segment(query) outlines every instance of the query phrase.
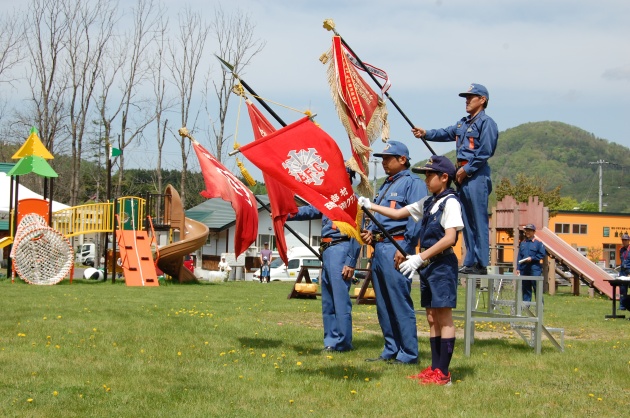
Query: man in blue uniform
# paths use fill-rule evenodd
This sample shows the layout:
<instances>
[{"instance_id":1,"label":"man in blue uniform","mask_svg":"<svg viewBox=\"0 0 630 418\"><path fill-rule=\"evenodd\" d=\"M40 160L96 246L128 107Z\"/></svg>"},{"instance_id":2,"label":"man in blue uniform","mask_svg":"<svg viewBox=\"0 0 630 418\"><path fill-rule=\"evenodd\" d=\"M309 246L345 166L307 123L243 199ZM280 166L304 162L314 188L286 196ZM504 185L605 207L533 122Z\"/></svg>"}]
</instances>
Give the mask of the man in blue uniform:
<instances>
[{"instance_id":1,"label":"man in blue uniform","mask_svg":"<svg viewBox=\"0 0 630 418\"><path fill-rule=\"evenodd\" d=\"M459 94L460 97L465 97L468 116L463 118L454 125L443 129L426 130L418 127L411 129L415 137L440 142L455 141L457 153L457 169L455 181L458 185L459 198L462 204L464 222L466 227L463 231L467 252L460 272L466 274L486 274L489 258L488 198L492 190L491 175L488 159L494 155L498 140L498 128L495 122L485 112L489 99L488 90L481 84L471 84L468 90Z\"/></svg>"},{"instance_id":2,"label":"man in blue uniform","mask_svg":"<svg viewBox=\"0 0 630 418\"><path fill-rule=\"evenodd\" d=\"M372 267L372 278L376 296L377 316L385 340L384 347L380 356L365 361L391 361L396 364L414 364L418 362L418 346L415 311L410 293L412 280L398 271L397 266L406 259L375 225L371 225L362 232L362 239L374 248ZM426 187L421 180L410 172L409 151L403 143L396 141L389 141L384 150L372 155L382 158L382 165L388 177L381 187L374 201L380 205L398 209L418 201L427 195ZM376 213L375 217L406 252L411 255L415 254L419 239L420 223L416 223L413 218L394 220Z\"/></svg>"},{"instance_id":3,"label":"man in blue uniform","mask_svg":"<svg viewBox=\"0 0 630 418\"><path fill-rule=\"evenodd\" d=\"M299 207L296 215L288 217L287 221L295 221L315 219L322 219L322 226L320 252L322 259L322 272L320 278L323 322L324 332L324 352L348 351L352 349L352 306L349 291L360 250L360 244L354 239L340 233L331 220L311 205ZM349 171L351 182L355 172Z\"/></svg>"},{"instance_id":4,"label":"man in blue uniform","mask_svg":"<svg viewBox=\"0 0 630 418\"><path fill-rule=\"evenodd\" d=\"M518 256L518 269L515 274L522 276L540 276L542 272L541 262L546 254L544 247L541 241L535 237L536 226L532 224L527 224L524 228L524 232L525 236L523 240L519 245ZM522 280L522 300L526 302L531 302L534 288L536 282L533 280Z\"/></svg>"},{"instance_id":5,"label":"man in blue uniform","mask_svg":"<svg viewBox=\"0 0 630 418\"><path fill-rule=\"evenodd\" d=\"M620 266L620 271L619 276L630 276L630 235L624 233L621 238L622 240L622 246L619 251L621 265ZM626 308L622 302L623 298L627 295L628 289L628 285L619 286L619 299L620 303L619 310L626 310Z\"/></svg>"}]
</instances>

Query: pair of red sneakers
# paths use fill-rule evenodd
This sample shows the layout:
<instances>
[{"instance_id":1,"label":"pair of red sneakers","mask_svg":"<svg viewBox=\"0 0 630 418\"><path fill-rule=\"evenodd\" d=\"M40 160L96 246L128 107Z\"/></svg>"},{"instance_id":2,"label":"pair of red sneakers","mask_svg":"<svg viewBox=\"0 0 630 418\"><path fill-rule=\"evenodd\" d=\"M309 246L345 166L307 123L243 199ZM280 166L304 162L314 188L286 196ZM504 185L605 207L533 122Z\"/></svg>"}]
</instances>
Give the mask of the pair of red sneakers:
<instances>
[{"instance_id":1,"label":"pair of red sneakers","mask_svg":"<svg viewBox=\"0 0 630 418\"><path fill-rule=\"evenodd\" d=\"M451 379L451 375L450 371L446 376L440 369L433 369L429 366L416 375L408 376L408 378L413 379L417 379L421 385L432 385L449 386L452 384Z\"/></svg>"}]
</instances>

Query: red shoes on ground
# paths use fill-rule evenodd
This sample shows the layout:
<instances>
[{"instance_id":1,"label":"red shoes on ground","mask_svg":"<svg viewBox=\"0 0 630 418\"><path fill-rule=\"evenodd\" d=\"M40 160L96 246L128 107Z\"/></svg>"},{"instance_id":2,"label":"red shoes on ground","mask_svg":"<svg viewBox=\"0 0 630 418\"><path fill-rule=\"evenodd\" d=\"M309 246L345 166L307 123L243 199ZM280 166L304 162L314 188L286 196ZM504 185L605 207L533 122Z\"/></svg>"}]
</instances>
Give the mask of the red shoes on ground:
<instances>
[{"instance_id":1,"label":"red shoes on ground","mask_svg":"<svg viewBox=\"0 0 630 418\"><path fill-rule=\"evenodd\" d=\"M446 376L440 369L433 369L429 366L416 375L408 376L408 378L413 379L419 380L419 383L423 385L432 385L449 386L452 384L451 379L451 375L450 371Z\"/></svg>"}]
</instances>

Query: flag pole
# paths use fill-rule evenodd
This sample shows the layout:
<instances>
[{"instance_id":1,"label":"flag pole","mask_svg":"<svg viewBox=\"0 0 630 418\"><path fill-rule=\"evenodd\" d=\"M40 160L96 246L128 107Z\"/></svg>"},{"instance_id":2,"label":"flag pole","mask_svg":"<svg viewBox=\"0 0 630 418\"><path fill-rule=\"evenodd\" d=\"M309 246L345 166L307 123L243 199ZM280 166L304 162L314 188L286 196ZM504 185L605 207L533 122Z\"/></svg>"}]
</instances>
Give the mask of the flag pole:
<instances>
[{"instance_id":1,"label":"flag pole","mask_svg":"<svg viewBox=\"0 0 630 418\"><path fill-rule=\"evenodd\" d=\"M275 118L278 123L285 127L287 126L285 122L270 108L264 100L260 98L252 88L234 72L234 67L226 61L216 55L215 56L220 62L226 71L230 72L233 76L239 80L245 89L256 98L263 107L268 110L271 115ZM407 254L397 242L392 237L386 230L381 223L377 221L373 215L368 211L361 207L364 212L381 231L393 244L405 257ZM291 232L314 253L316 252L311 246L307 244L293 231L285 223L284 227ZM264 205L262 206L270 212L272 211ZM240 150L236 150L232 152L235 153L240 152ZM435 154L430 148L427 144L431 152ZM366 66L361 62L362 66Z\"/></svg>"},{"instance_id":2,"label":"flag pole","mask_svg":"<svg viewBox=\"0 0 630 418\"><path fill-rule=\"evenodd\" d=\"M378 86L382 90L383 87L373 74L369 71L367 67L364 63L347 43L341 35L336 31L334 23L331 18L324 21L323 27L327 30L332 31L337 37L338 35L342 43L356 59L362 68ZM405 120L412 128L416 128L413 123L406 115L391 96L385 91L384 94L394 106ZM435 151L432 148L424 138L420 138L423 142L432 155L436 155Z\"/></svg>"},{"instance_id":3,"label":"flag pole","mask_svg":"<svg viewBox=\"0 0 630 418\"><path fill-rule=\"evenodd\" d=\"M363 211L370 219L381 231L385 236L395 247L404 257L407 257L407 253L398 243L384 227L374 216L372 213L363 206L360 206Z\"/></svg>"},{"instance_id":4,"label":"flag pole","mask_svg":"<svg viewBox=\"0 0 630 418\"><path fill-rule=\"evenodd\" d=\"M291 233L305 246L321 261L322 260L321 255L298 234L298 233L285 223L284 228ZM271 208L261 200L258 196L254 195L258 203L266 210L271 214L272 212ZM185 128L180 128L179 132L180 136L184 136L188 137L191 141L195 141ZM228 155L232 155L241 151L237 149ZM224 64L229 65L218 57ZM284 127L287 125L282 122ZM251 95L256 93L253 93L250 91ZM245 84L240 80L243 85Z\"/></svg>"}]
</instances>

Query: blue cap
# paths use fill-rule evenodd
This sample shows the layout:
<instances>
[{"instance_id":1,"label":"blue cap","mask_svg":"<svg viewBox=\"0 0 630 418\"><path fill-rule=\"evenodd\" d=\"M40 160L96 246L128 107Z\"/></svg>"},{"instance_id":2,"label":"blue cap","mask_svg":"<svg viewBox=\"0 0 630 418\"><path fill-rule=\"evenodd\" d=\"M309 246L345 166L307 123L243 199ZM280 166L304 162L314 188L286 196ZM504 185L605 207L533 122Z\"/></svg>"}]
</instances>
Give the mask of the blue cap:
<instances>
[{"instance_id":1,"label":"blue cap","mask_svg":"<svg viewBox=\"0 0 630 418\"><path fill-rule=\"evenodd\" d=\"M381 153L374 153L373 156L378 157L382 157L386 155L405 156L409 161L409 151L406 145L400 142L396 141L388 141L384 149Z\"/></svg>"},{"instance_id":2,"label":"blue cap","mask_svg":"<svg viewBox=\"0 0 630 418\"><path fill-rule=\"evenodd\" d=\"M626 233L624 233L621 237L622 240L630 240L630 235L629 235Z\"/></svg>"},{"instance_id":3,"label":"blue cap","mask_svg":"<svg viewBox=\"0 0 630 418\"><path fill-rule=\"evenodd\" d=\"M465 97L469 95L476 95L484 97L489 101L489 95L488 91L486 87L480 84L472 83L466 92L459 93L460 98L461 97Z\"/></svg>"},{"instance_id":4,"label":"blue cap","mask_svg":"<svg viewBox=\"0 0 630 418\"><path fill-rule=\"evenodd\" d=\"M445 173L452 179L454 179L456 174L456 169L453 163L447 158L443 156L432 155L424 166L420 167L416 167L412 168L412 172L417 173L423 173L429 171Z\"/></svg>"},{"instance_id":5,"label":"blue cap","mask_svg":"<svg viewBox=\"0 0 630 418\"><path fill-rule=\"evenodd\" d=\"M536 226L535 225L530 223L530 224L525 225L524 228L525 229L533 230L534 231L536 230Z\"/></svg>"}]
</instances>

